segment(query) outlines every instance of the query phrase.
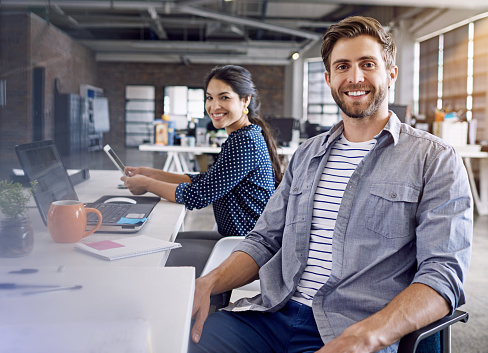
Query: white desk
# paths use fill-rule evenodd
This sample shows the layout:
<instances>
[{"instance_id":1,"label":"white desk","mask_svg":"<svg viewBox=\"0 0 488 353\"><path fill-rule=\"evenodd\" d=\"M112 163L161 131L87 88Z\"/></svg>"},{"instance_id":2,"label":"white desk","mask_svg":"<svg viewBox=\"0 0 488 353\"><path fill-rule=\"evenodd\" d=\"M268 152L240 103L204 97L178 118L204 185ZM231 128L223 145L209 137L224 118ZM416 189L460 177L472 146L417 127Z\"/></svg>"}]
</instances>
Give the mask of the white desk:
<instances>
[{"instance_id":1,"label":"white desk","mask_svg":"<svg viewBox=\"0 0 488 353\"><path fill-rule=\"evenodd\" d=\"M0 352L37 353L141 352L166 353L187 353L194 288L194 269L189 267L175 268L151 267L66 267L61 273L52 267L41 267L36 274L8 274L10 270L19 268L0 267L0 282L12 282L28 284L82 285L82 289L23 296L18 295L28 289L0 290Z\"/></svg>"},{"instance_id":2,"label":"white desk","mask_svg":"<svg viewBox=\"0 0 488 353\"><path fill-rule=\"evenodd\" d=\"M81 350L76 347L83 346L99 330L107 330L107 335L101 335L102 339L116 335L115 341L126 339L130 341L131 336L119 337L125 323L129 329L142 320L149 333L150 352L186 352L190 327L190 319L194 289L194 268L163 268L168 252L162 252L113 261L106 261L75 250L73 244L54 243L33 202L33 207L29 212L34 232L34 249L29 255L17 258L0 258L0 282L9 282L35 284L82 285L83 289L18 297L5 297L7 290L0 291L0 352L38 352L55 353L59 352L84 353L103 351L117 353L125 351L140 352L140 350L115 349L101 349ZM111 240L143 234L172 242L183 223L186 206L162 200L156 206L146 225L138 233L95 233L85 239L90 241ZM92 170L90 179L75 186L80 201L92 202L104 194L129 195L129 191L117 188L121 174L117 171L100 171ZM24 339L24 333L35 339L32 346L24 350L7 348L1 345L12 344L11 339L20 336L19 342L23 344L30 343ZM25 268L40 269L36 274L13 275L8 273L11 269L18 270ZM69 349L62 345L63 341L55 335L68 336L74 341ZM52 344L59 341L59 350L52 349ZM112 344L113 339L98 344ZM44 335L48 341L42 342ZM96 327L90 332L90 326ZM57 268L64 268L60 273ZM84 334L78 335L80 329Z\"/></svg>"},{"instance_id":3,"label":"white desk","mask_svg":"<svg viewBox=\"0 0 488 353\"><path fill-rule=\"evenodd\" d=\"M468 175L473 197L475 208L479 215L488 215L488 152L474 151L467 151L459 149L458 151L460 155L463 159ZM479 178L480 184L479 191L475 182L474 173L472 168L471 159L475 158L480 159Z\"/></svg>"},{"instance_id":4,"label":"white desk","mask_svg":"<svg viewBox=\"0 0 488 353\"><path fill-rule=\"evenodd\" d=\"M221 149L220 147L203 146L197 146L193 147L187 146L168 146L152 144L144 144L139 146L139 150L143 151L158 152L167 152L167 157L163 169L165 171L169 171L183 173L190 173L195 171L190 167L188 162L191 158L192 154L198 155L203 154L216 154L220 153ZM277 152L281 156L288 158L295 152L296 148L288 147L279 147Z\"/></svg>"},{"instance_id":5,"label":"white desk","mask_svg":"<svg viewBox=\"0 0 488 353\"><path fill-rule=\"evenodd\" d=\"M74 243L63 244L54 242L51 237L47 228L42 221L38 210L32 200L32 207L29 212L34 232L34 248L29 255L17 258L0 258L0 266L17 266L21 267L42 266L107 266L111 267L124 266L164 266L168 253L162 252L109 262L74 250ZM177 233L182 227L186 210L184 205L173 203L162 199L156 206L148 221L138 233L101 233L97 232L84 239L88 241L113 240L133 236L137 234L142 234L168 241L174 241ZM91 170L89 179L75 186L79 199L84 202L94 201L103 195L120 195L127 196L131 194L127 189L117 189L122 174L118 171L109 171Z\"/></svg>"}]
</instances>

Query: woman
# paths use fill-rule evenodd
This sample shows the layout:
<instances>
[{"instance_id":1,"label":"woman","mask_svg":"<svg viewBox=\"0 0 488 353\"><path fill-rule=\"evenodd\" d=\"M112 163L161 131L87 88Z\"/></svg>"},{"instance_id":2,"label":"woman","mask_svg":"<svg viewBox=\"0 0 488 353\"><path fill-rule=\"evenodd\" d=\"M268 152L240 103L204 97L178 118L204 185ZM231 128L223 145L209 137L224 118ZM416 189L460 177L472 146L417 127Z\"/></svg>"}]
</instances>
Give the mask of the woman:
<instances>
[{"instance_id":1,"label":"woman","mask_svg":"<svg viewBox=\"0 0 488 353\"><path fill-rule=\"evenodd\" d=\"M189 265L188 257L196 268L196 274L199 275L215 243L223 236L246 235L254 226L270 197L281 180L281 167L276 150L277 146L268 126L259 114L260 101L249 71L239 66L214 67L205 80L206 97L205 108L215 128L227 130L228 138L223 144L217 161L204 173L196 175L183 175L166 172L152 168L142 167L137 168L127 167L126 171L132 176L121 178L132 193L136 195L151 192L171 201L185 204L188 209L202 208L212 204L217 225L218 231L180 232L176 238L184 247L171 252L167 265Z\"/></svg>"}]
</instances>

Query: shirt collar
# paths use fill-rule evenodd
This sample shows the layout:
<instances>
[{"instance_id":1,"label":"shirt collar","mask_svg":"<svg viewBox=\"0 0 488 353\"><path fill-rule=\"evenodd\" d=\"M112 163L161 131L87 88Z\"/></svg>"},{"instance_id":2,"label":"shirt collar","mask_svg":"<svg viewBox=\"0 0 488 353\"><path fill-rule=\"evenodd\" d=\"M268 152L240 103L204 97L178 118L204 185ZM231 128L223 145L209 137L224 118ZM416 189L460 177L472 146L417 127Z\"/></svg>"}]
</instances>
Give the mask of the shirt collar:
<instances>
[{"instance_id":1,"label":"shirt collar","mask_svg":"<svg viewBox=\"0 0 488 353\"><path fill-rule=\"evenodd\" d=\"M401 126L401 122L393 111L389 111L390 115L389 119L387 123L381 132L374 137L379 141L381 141L388 138L382 136L391 136L393 140L393 144L395 145L398 143L400 134ZM342 133L344 129L343 122L342 120L332 127L326 134L322 143L323 146L327 144L336 140Z\"/></svg>"},{"instance_id":2,"label":"shirt collar","mask_svg":"<svg viewBox=\"0 0 488 353\"><path fill-rule=\"evenodd\" d=\"M380 133L376 136L375 137L378 141L379 142L387 139L387 136L391 136L393 140L393 145L397 144L399 140L401 127L401 122L394 112L392 111L388 111L390 112L390 116L388 121L386 125Z\"/></svg>"}]
</instances>

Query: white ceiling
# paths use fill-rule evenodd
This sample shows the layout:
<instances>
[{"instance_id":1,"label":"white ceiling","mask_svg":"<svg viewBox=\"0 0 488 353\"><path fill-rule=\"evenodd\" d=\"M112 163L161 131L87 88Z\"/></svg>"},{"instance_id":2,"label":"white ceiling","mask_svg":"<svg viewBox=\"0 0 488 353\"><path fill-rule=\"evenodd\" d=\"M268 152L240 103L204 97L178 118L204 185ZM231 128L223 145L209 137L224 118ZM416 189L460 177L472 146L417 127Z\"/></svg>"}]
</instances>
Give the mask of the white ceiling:
<instances>
[{"instance_id":1,"label":"white ceiling","mask_svg":"<svg viewBox=\"0 0 488 353\"><path fill-rule=\"evenodd\" d=\"M464 10L470 13L480 13L488 10L487 0L389 0L340 0L236 0L232 1L216 0L162 0L158 1L108 0L0 0L0 11L6 13L16 11L29 11L34 13L94 50L98 61L129 61L203 63L269 64L284 65L289 63L292 52L304 52L318 42L329 25L345 17L356 14L375 17L384 25L392 27L400 21L411 21L419 32L433 22L435 18L463 15Z\"/></svg>"}]
</instances>

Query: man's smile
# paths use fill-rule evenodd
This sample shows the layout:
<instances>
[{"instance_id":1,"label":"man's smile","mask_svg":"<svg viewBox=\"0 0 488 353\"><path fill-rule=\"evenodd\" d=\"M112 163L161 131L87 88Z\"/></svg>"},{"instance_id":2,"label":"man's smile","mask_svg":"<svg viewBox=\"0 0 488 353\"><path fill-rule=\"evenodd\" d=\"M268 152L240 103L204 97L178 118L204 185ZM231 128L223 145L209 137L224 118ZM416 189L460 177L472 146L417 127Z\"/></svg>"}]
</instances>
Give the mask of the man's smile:
<instances>
[{"instance_id":1,"label":"man's smile","mask_svg":"<svg viewBox=\"0 0 488 353\"><path fill-rule=\"evenodd\" d=\"M369 92L365 91L346 91L345 94L349 96L353 96L355 97L365 95Z\"/></svg>"}]
</instances>

